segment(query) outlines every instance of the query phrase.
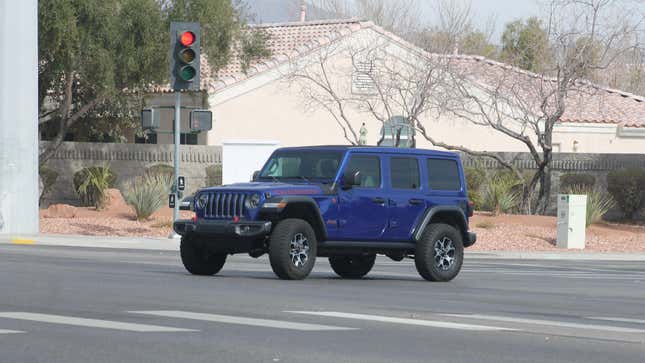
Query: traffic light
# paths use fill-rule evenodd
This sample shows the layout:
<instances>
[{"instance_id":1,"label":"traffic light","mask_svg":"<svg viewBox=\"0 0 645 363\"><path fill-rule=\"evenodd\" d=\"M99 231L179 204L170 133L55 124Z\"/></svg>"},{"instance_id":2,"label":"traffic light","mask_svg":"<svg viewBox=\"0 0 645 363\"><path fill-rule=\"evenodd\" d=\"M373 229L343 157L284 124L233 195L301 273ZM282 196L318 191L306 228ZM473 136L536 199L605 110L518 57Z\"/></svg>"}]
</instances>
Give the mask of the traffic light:
<instances>
[{"instance_id":1,"label":"traffic light","mask_svg":"<svg viewBox=\"0 0 645 363\"><path fill-rule=\"evenodd\" d=\"M174 91L189 90L199 91L200 87L200 43L201 33L199 23L179 22L172 22L170 27L171 69L171 86Z\"/></svg>"}]
</instances>

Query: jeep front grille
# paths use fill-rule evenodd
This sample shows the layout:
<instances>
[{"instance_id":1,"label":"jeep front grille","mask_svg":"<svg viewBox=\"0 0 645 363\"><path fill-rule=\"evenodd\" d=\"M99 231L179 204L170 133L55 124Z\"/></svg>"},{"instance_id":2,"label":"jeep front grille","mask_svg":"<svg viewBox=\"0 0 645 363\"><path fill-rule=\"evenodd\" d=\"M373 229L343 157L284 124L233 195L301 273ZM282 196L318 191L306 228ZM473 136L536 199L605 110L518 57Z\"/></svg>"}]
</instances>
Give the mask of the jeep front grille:
<instances>
[{"instance_id":1,"label":"jeep front grille","mask_svg":"<svg viewBox=\"0 0 645 363\"><path fill-rule=\"evenodd\" d=\"M247 196L243 193L231 192L208 192L208 201L203 215L207 218L232 219L235 217L244 217L246 214L245 200Z\"/></svg>"}]
</instances>

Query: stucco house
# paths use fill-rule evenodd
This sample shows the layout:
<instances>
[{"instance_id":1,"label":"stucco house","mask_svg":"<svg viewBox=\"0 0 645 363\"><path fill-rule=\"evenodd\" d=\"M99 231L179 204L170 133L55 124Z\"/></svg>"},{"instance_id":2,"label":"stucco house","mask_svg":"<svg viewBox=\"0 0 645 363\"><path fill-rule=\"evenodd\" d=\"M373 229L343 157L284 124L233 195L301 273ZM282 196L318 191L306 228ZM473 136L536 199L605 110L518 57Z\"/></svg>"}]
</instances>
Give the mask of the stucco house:
<instances>
[{"instance_id":1,"label":"stucco house","mask_svg":"<svg viewBox=\"0 0 645 363\"><path fill-rule=\"evenodd\" d=\"M202 64L202 85L208 106L213 111L214 123L212 131L196 137L195 144L219 145L226 139L260 139L277 140L281 146L328 144L348 144L347 131L357 134L362 126L367 130L367 144L375 144L382 139L383 121L375 118L362 107L347 106L344 110L344 119L335 118L329 111L329 105L317 104L307 97L307 87L294 81L294 72L316 66L321 54L326 54L326 60L336 71L328 75L330 84L338 87L344 98L361 97L370 82L356 73L356 61L343 52L333 50L348 46L378 44L380 55L405 62L426 52L369 21L347 19L343 20L315 21L256 25L270 35L269 46L272 54L271 58L257 62L244 74L236 59L215 74ZM645 97L586 83L584 89L568 99L566 111L554 128L553 145L555 152L616 153L645 153ZM489 127L479 125L453 115L428 113L424 115L423 124L432 137L448 144L461 145L474 150L499 151L526 151L525 145ZM510 75L530 83L537 75L479 56L452 54L441 55L469 73L469 81L484 88L495 80ZM432 144L424 138L416 137L416 147L433 148ZM155 102L161 104L172 99L161 90ZM203 97L196 97L195 104L204 103ZM165 143L163 139L157 138L158 143ZM162 122L171 123L169 117ZM396 110L392 110L393 116L397 116Z\"/></svg>"}]
</instances>

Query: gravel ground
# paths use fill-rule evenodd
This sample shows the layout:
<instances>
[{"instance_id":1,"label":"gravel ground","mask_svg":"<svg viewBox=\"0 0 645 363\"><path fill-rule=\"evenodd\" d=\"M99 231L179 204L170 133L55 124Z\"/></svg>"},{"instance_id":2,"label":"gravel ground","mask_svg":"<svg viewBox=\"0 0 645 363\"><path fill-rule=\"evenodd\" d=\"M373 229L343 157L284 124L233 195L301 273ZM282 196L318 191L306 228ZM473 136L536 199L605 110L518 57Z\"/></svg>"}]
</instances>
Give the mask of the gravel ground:
<instances>
[{"instance_id":1,"label":"gravel ground","mask_svg":"<svg viewBox=\"0 0 645 363\"><path fill-rule=\"evenodd\" d=\"M470 249L481 251L563 251L556 247L556 218L548 216L504 215L492 216L482 213L477 213L471 220L471 229L478 234L478 242ZM606 223L590 226L586 231L586 246L585 251L592 252L612 252L616 253L623 252L645 252L645 226Z\"/></svg>"},{"instance_id":2,"label":"gravel ground","mask_svg":"<svg viewBox=\"0 0 645 363\"><path fill-rule=\"evenodd\" d=\"M167 237L171 231L172 210L164 206L148 220L137 221L131 208L125 203L117 190L111 190L109 207L101 212L91 208L74 208L75 218L63 218L51 212L55 209L41 211L40 225L41 233L110 236ZM478 234L478 242L469 250L486 251L563 251L556 248L556 218L547 216L503 215L494 216L484 213L477 213L471 220L471 229ZM586 252L645 252L645 226L617 224L602 224L591 226L587 229ZM182 218L191 218L192 212L182 211Z\"/></svg>"}]
</instances>

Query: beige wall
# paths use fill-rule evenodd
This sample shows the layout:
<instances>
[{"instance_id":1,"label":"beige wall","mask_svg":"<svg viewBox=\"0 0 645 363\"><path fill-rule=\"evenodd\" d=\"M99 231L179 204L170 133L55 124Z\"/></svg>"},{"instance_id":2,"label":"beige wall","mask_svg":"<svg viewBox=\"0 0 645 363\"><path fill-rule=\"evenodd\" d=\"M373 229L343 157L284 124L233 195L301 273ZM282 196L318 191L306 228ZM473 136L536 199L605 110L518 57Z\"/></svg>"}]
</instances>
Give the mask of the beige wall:
<instances>
[{"instance_id":1,"label":"beige wall","mask_svg":"<svg viewBox=\"0 0 645 363\"><path fill-rule=\"evenodd\" d=\"M332 116L325 110L307 110L303 103L297 86L286 82L276 81L212 107L215 122L212 130L208 135L208 145L221 145L223 139L263 139L278 140L281 146L315 145L326 144L348 144L340 128ZM618 137L616 126L581 125L573 124L556 128L554 135L555 151L566 152L612 153L645 153L645 137ZM488 127L478 126L466 121L444 117L434 120L426 120L424 124L429 133L437 140L456 145L462 145L475 150L498 151L526 151L525 145ZM368 144L375 145L379 138L381 123L373 118L370 114L349 110L348 115L357 133L363 121L368 129ZM425 148L433 148L429 142L417 134L417 146ZM574 141L577 141L577 150L574 150Z\"/></svg>"},{"instance_id":2,"label":"beige wall","mask_svg":"<svg viewBox=\"0 0 645 363\"><path fill-rule=\"evenodd\" d=\"M224 139L257 139L278 140L281 146L291 146L333 144L348 144L336 120L322 107L306 107L303 88L297 83L287 81L284 75L289 73L294 65L285 65L277 69L261 73L210 96L209 100L215 122L207 141L209 145L220 145ZM568 124L557 127L554 133L555 151L566 152L611 153L645 153L645 132L636 137L619 137L616 125L580 124ZM459 118L437 117L426 115L424 125L430 135L438 141L467 147L476 150L517 152L528 150L524 144L488 127L480 126ZM351 93L351 65L349 57L339 51L327 59L329 75L336 90L345 94ZM382 124L369 113L348 106L346 114L357 134L364 121L368 130L368 145L376 145ZM417 147L432 148L430 143L417 133ZM410 55L401 56L402 47L393 46L392 54L402 60ZM364 42L375 34L365 34L357 41Z\"/></svg>"}]
</instances>

